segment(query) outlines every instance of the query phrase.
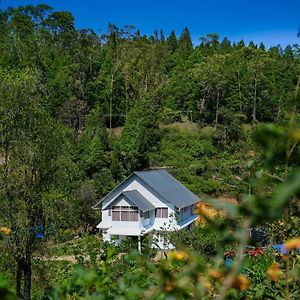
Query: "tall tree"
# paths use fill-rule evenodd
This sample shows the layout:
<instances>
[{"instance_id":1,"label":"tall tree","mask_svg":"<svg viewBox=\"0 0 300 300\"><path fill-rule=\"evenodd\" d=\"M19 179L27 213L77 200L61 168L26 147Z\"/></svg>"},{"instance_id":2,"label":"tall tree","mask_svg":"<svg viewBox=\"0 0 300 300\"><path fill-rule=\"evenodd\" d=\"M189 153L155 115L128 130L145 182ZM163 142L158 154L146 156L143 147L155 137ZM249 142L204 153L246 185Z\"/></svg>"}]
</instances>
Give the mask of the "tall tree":
<instances>
[{"instance_id":1,"label":"tall tree","mask_svg":"<svg viewBox=\"0 0 300 300\"><path fill-rule=\"evenodd\" d=\"M103 113L98 105L96 108L92 109L86 118L85 129L80 137L77 145L78 149L78 163L83 173L84 180L93 186L98 197L100 197L107 193L113 182L112 175L110 169L110 157L108 153L109 147L107 132L104 123Z\"/></svg>"},{"instance_id":2,"label":"tall tree","mask_svg":"<svg viewBox=\"0 0 300 300\"><path fill-rule=\"evenodd\" d=\"M168 38L167 39L167 45L168 49L172 52L170 53L174 53L177 48L178 44L177 38L174 30L172 30Z\"/></svg>"},{"instance_id":3,"label":"tall tree","mask_svg":"<svg viewBox=\"0 0 300 300\"><path fill-rule=\"evenodd\" d=\"M219 111L220 105L223 100L225 96L227 81L228 79L226 69L226 56L217 54L207 58L204 62L197 65L193 71L194 77L196 82L196 86L199 88L198 95L199 93L198 107L200 116L200 120L208 119L210 121L214 120L216 128L218 124ZM212 118L206 110L210 106L214 112L214 118Z\"/></svg>"},{"instance_id":4,"label":"tall tree","mask_svg":"<svg viewBox=\"0 0 300 300\"><path fill-rule=\"evenodd\" d=\"M155 106L147 96L144 97L138 101L127 117L120 141L120 159L126 173L128 174L136 170L140 170L148 168L150 164L149 159L149 153L158 147L160 138L158 122L158 112Z\"/></svg>"},{"instance_id":5,"label":"tall tree","mask_svg":"<svg viewBox=\"0 0 300 300\"><path fill-rule=\"evenodd\" d=\"M12 230L8 245L9 249L16 263L16 289L18 299L30 300L31 290L31 279L32 257L39 244L35 234L40 225L44 225L47 218L47 205L43 197L55 183L58 170L61 170L59 162L64 142L61 132L55 122L50 119L44 108L43 98L46 94L38 73L27 69L20 71L6 71L0 69L0 146L3 162L1 166L1 213L6 223ZM21 287L21 281L24 277L24 286L22 294Z\"/></svg>"},{"instance_id":6,"label":"tall tree","mask_svg":"<svg viewBox=\"0 0 300 300\"><path fill-rule=\"evenodd\" d=\"M186 27L185 27L181 34L180 38L179 39L178 48L181 58L186 59L187 59L190 54L191 54L193 50L193 46L191 36L188 28Z\"/></svg>"}]
</instances>

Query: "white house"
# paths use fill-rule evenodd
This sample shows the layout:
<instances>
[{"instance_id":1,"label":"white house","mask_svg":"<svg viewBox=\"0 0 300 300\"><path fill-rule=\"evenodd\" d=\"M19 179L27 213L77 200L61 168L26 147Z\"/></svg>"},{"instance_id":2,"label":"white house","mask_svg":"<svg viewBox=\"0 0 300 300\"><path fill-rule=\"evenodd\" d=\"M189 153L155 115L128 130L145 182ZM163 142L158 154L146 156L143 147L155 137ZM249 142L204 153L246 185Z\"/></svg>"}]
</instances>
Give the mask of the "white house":
<instances>
[{"instance_id":1,"label":"white house","mask_svg":"<svg viewBox=\"0 0 300 300\"><path fill-rule=\"evenodd\" d=\"M116 187L98 203L94 207L102 210L102 220L97 226L102 232L104 241L113 241L117 244L128 236L132 236L137 237L140 251L141 246L140 241L140 237L146 234L150 234L150 246L154 248L165 249L172 248L172 245L164 239L164 232L178 230L185 228L191 224L198 218L194 213L194 205L199 201L198 197L185 187L165 170L156 170L138 171L133 173L125 180Z\"/></svg>"}]
</instances>

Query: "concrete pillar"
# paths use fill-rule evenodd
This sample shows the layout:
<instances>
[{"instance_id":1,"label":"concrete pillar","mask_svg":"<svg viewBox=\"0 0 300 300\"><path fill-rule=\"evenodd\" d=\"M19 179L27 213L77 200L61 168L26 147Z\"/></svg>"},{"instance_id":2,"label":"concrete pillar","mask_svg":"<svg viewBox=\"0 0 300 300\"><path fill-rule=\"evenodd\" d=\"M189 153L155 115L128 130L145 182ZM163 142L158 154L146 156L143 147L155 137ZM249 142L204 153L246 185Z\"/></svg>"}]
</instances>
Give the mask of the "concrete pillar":
<instances>
[{"instance_id":1,"label":"concrete pillar","mask_svg":"<svg viewBox=\"0 0 300 300\"><path fill-rule=\"evenodd\" d=\"M138 236L138 250L140 254L141 252L141 236Z\"/></svg>"}]
</instances>

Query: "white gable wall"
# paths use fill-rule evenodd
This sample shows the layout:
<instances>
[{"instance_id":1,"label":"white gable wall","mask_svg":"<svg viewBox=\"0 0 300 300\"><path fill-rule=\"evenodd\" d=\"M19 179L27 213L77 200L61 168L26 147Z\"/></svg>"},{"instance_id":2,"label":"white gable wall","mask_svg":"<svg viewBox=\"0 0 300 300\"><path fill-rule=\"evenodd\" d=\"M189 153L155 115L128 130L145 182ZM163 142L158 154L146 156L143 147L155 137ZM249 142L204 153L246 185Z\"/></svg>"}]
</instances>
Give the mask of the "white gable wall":
<instances>
[{"instance_id":1,"label":"white gable wall","mask_svg":"<svg viewBox=\"0 0 300 300\"><path fill-rule=\"evenodd\" d=\"M114 198L117 198L119 194L123 192L124 191L136 190L140 193L150 202L156 207L167 207L165 203L164 204L164 199L157 194L155 194L155 191L150 191L144 182L136 176L132 176L123 184L125 184L119 192ZM102 203L102 207L104 207L112 200L109 196L107 200L106 198Z\"/></svg>"},{"instance_id":2,"label":"white gable wall","mask_svg":"<svg viewBox=\"0 0 300 300\"><path fill-rule=\"evenodd\" d=\"M135 205L123 197L116 197L119 198L115 200L111 205L112 206L135 206Z\"/></svg>"}]
</instances>

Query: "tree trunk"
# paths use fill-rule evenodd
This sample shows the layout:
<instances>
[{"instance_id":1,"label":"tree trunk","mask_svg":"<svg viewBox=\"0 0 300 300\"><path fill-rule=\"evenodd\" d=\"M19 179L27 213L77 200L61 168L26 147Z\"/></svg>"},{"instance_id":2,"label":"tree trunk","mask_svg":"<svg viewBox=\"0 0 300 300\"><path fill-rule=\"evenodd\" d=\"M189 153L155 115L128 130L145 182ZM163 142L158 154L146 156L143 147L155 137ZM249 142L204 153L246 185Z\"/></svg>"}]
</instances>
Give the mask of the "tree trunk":
<instances>
[{"instance_id":1,"label":"tree trunk","mask_svg":"<svg viewBox=\"0 0 300 300\"><path fill-rule=\"evenodd\" d=\"M220 96L219 89L217 91L217 105L216 109L215 122L215 128L217 128L218 122L219 108L219 100Z\"/></svg>"},{"instance_id":2,"label":"tree trunk","mask_svg":"<svg viewBox=\"0 0 300 300\"><path fill-rule=\"evenodd\" d=\"M112 113L113 97L113 88L114 80L114 76L115 75L111 74L111 79L110 94L110 98L109 96L110 102L110 119L109 121L110 125L110 129L112 129Z\"/></svg>"},{"instance_id":3,"label":"tree trunk","mask_svg":"<svg viewBox=\"0 0 300 300\"><path fill-rule=\"evenodd\" d=\"M206 101L205 97L203 97L198 105L199 111L199 124L203 125L201 124L204 123L204 120L200 119L202 118L203 111L204 113L205 105L205 99Z\"/></svg>"},{"instance_id":4,"label":"tree trunk","mask_svg":"<svg viewBox=\"0 0 300 300\"><path fill-rule=\"evenodd\" d=\"M128 101L129 97L128 92L129 88L126 82L125 80L125 114L127 118L128 110Z\"/></svg>"},{"instance_id":5,"label":"tree trunk","mask_svg":"<svg viewBox=\"0 0 300 300\"><path fill-rule=\"evenodd\" d=\"M24 271L24 300L30 300L31 294L31 258L29 258L24 265L23 269Z\"/></svg>"},{"instance_id":6,"label":"tree trunk","mask_svg":"<svg viewBox=\"0 0 300 300\"><path fill-rule=\"evenodd\" d=\"M253 103L252 120L253 122L257 122L257 115L256 117L257 113L256 114L257 110L257 80L255 77L254 82L254 86Z\"/></svg>"},{"instance_id":7,"label":"tree trunk","mask_svg":"<svg viewBox=\"0 0 300 300\"><path fill-rule=\"evenodd\" d=\"M239 106L240 112L242 115L242 99L241 86L240 77L240 73L238 70L238 85L239 101Z\"/></svg>"},{"instance_id":8,"label":"tree trunk","mask_svg":"<svg viewBox=\"0 0 300 300\"><path fill-rule=\"evenodd\" d=\"M20 300L22 296L21 293L21 284L23 268L23 265L21 261L17 261L17 265L16 278L16 295L18 300Z\"/></svg>"}]
</instances>

